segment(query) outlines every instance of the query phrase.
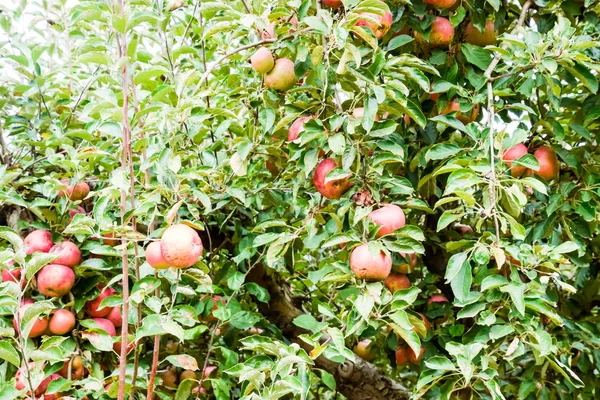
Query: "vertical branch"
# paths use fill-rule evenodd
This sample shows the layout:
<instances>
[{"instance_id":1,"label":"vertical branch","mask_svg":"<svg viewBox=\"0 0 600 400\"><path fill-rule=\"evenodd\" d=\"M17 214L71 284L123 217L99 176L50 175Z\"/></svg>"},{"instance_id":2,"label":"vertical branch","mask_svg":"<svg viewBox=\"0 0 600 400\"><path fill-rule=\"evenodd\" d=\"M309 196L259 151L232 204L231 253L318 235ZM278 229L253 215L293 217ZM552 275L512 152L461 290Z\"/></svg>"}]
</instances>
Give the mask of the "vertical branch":
<instances>
[{"instance_id":1,"label":"vertical branch","mask_svg":"<svg viewBox=\"0 0 600 400\"><path fill-rule=\"evenodd\" d=\"M199 16L199 24L202 31L202 38L201 43L202 55L203 69L206 74L206 70L207 72L206 56L204 28L203 14L201 9ZM212 129L210 129L211 140L212 140L213 146L216 142L215 138L214 133ZM218 160L216 151L213 147L213 153L215 160L216 165L218 164ZM210 109L210 100L209 96L206 96L207 109ZM206 85L208 88L208 81L206 81ZM200 5L201 7L201 0Z\"/></svg>"},{"instance_id":2,"label":"vertical branch","mask_svg":"<svg viewBox=\"0 0 600 400\"><path fill-rule=\"evenodd\" d=\"M125 396L126 370L128 347L128 326L129 280L129 270L127 249L128 245L126 238L121 238L122 248L122 274L123 300L121 342L121 351L119 361L119 377L118 400L124 400ZM121 70L123 101L123 114L122 118L123 132L123 148L121 158L121 166L124 172L127 170L128 164L131 164L130 156L131 152L130 134L131 130L129 124L128 116L129 100L129 87L127 78L128 68L128 63L124 61ZM121 188L120 195L120 206L121 222L123 226L126 222L125 216L126 212L127 194L125 190ZM122 38L119 42L119 54L120 58L127 57L127 40L126 33L123 33ZM124 14L124 0L117 0L119 8L119 14L122 18ZM133 202L134 188L132 185L130 194Z\"/></svg>"},{"instance_id":3,"label":"vertical branch","mask_svg":"<svg viewBox=\"0 0 600 400\"><path fill-rule=\"evenodd\" d=\"M8 151L7 145L4 138L2 124L2 120L0 117L0 162L5 165L10 165L10 154Z\"/></svg>"}]
</instances>

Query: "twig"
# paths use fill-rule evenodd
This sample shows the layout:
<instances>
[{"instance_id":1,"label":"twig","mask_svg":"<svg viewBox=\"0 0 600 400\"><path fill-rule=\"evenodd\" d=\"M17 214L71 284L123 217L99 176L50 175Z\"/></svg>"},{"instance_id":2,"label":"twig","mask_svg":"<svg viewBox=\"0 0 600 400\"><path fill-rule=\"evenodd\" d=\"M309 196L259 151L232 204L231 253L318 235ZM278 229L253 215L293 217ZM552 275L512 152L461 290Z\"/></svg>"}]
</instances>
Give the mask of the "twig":
<instances>
[{"instance_id":1,"label":"twig","mask_svg":"<svg viewBox=\"0 0 600 400\"><path fill-rule=\"evenodd\" d=\"M247 12L247 13L252 14L252 11L245 0L241 0Z\"/></svg>"},{"instance_id":2,"label":"twig","mask_svg":"<svg viewBox=\"0 0 600 400\"><path fill-rule=\"evenodd\" d=\"M182 33L180 45L184 42L188 31L191 25L194 20L194 16L199 5L200 1L201 0L197 0L195 3L190 20L186 26L186 27L183 34Z\"/></svg>"},{"instance_id":3,"label":"twig","mask_svg":"<svg viewBox=\"0 0 600 400\"><path fill-rule=\"evenodd\" d=\"M0 118L0 161L5 165L9 166L10 164L10 154L8 151L7 145L4 138L2 125L2 121Z\"/></svg>"},{"instance_id":4,"label":"twig","mask_svg":"<svg viewBox=\"0 0 600 400\"><path fill-rule=\"evenodd\" d=\"M88 81L81 92L75 104L71 109L71 111L66 121L63 125L67 127L76 109L82 100L84 94L88 89L95 78L96 73L99 71L100 67L97 67Z\"/></svg>"}]
</instances>

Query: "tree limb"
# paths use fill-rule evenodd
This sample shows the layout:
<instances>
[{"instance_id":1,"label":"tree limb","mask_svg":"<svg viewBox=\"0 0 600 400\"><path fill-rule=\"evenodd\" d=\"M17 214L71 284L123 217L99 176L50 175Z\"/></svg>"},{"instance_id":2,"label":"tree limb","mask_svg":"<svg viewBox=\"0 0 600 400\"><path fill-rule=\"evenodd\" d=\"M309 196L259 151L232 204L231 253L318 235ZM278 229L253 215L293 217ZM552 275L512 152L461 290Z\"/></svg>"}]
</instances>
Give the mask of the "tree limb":
<instances>
[{"instance_id":1,"label":"tree limb","mask_svg":"<svg viewBox=\"0 0 600 400\"><path fill-rule=\"evenodd\" d=\"M404 386L388 377L374 365L357 357L354 362L347 360L342 364L329 360L321 356L314 360L317 367L326 371L333 375L337 384L337 390L350 400L406 400L410 398L410 392ZM272 271L267 271L264 265L260 264L248 273L247 280L258 284L265 288L269 293L271 298L268 304L259 303L260 312L271 322L278 326L286 338L302 347L308 352L312 350L311 346L299 339L300 335L309 332L294 325L293 319L305 313L301 310L301 300L292 294L289 284ZM322 340L327 342L328 336L323 334Z\"/></svg>"}]
</instances>

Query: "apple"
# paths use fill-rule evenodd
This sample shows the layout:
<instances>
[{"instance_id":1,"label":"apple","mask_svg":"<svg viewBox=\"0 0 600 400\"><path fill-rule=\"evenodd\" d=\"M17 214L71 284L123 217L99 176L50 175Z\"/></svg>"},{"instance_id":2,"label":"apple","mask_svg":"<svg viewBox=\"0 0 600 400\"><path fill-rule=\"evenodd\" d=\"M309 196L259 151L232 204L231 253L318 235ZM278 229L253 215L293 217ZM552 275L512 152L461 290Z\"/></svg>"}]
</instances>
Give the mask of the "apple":
<instances>
[{"instance_id":1,"label":"apple","mask_svg":"<svg viewBox=\"0 0 600 400\"><path fill-rule=\"evenodd\" d=\"M189 370L185 370L180 374L179 379L179 381L182 382L187 379L193 380L196 381L198 380L198 377L195 371Z\"/></svg>"},{"instance_id":2,"label":"apple","mask_svg":"<svg viewBox=\"0 0 600 400\"><path fill-rule=\"evenodd\" d=\"M409 360L408 359L408 355L407 346L405 345L400 347L395 351L395 357L396 365L398 366L402 366L408 364Z\"/></svg>"},{"instance_id":3,"label":"apple","mask_svg":"<svg viewBox=\"0 0 600 400\"><path fill-rule=\"evenodd\" d=\"M110 307L110 312L106 315L106 319L110 320L116 328L117 327L121 327L122 325L122 319L121 308L120 306L116 306L111 308Z\"/></svg>"},{"instance_id":4,"label":"apple","mask_svg":"<svg viewBox=\"0 0 600 400\"><path fill-rule=\"evenodd\" d=\"M166 269L170 267L169 263L166 261L161 252L161 241L153 241L147 246L145 256L146 256L146 260L150 266L156 269Z\"/></svg>"},{"instance_id":5,"label":"apple","mask_svg":"<svg viewBox=\"0 0 600 400\"><path fill-rule=\"evenodd\" d=\"M201 256L203 249L203 244L197 232L189 226L182 224L175 224L166 229L162 237L160 244L161 253L166 262L171 266L177 268L188 268L195 264Z\"/></svg>"},{"instance_id":6,"label":"apple","mask_svg":"<svg viewBox=\"0 0 600 400\"><path fill-rule=\"evenodd\" d=\"M392 14L386 11L381 15L364 12L359 13L359 14L370 18L368 19L360 19L356 22L356 26L362 26L366 27L371 30L373 34L377 39L381 39L390 29L392 24ZM372 21L373 18L379 20L378 24Z\"/></svg>"},{"instance_id":7,"label":"apple","mask_svg":"<svg viewBox=\"0 0 600 400\"><path fill-rule=\"evenodd\" d=\"M79 214L86 215L86 213L85 209L81 206L77 206L77 209L71 209L68 211L69 215L69 223L71 223L75 215Z\"/></svg>"},{"instance_id":8,"label":"apple","mask_svg":"<svg viewBox=\"0 0 600 400\"><path fill-rule=\"evenodd\" d=\"M370 347L371 345L371 339L363 339L356 344L354 348L354 353L364 360L371 362L376 358L376 354L372 350Z\"/></svg>"},{"instance_id":9,"label":"apple","mask_svg":"<svg viewBox=\"0 0 600 400\"><path fill-rule=\"evenodd\" d=\"M64 399L63 395L60 393L54 393L50 394L44 394L43 399L46 400L59 400ZM52 374L47 378L48 380L48 386L52 381L57 380L62 378L59 374Z\"/></svg>"},{"instance_id":10,"label":"apple","mask_svg":"<svg viewBox=\"0 0 600 400\"><path fill-rule=\"evenodd\" d=\"M29 362L27 367L24 365L19 368L16 373L15 378L15 388L20 391L25 389L29 387L29 384L27 382L27 376L28 370L35 370L35 362ZM40 396L46 391L51 380L55 380L51 376L42 380L39 384L34 390L36 396ZM32 394L28 391L27 395L29 396Z\"/></svg>"},{"instance_id":11,"label":"apple","mask_svg":"<svg viewBox=\"0 0 600 400\"><path fill-rule=\"evenodd\" d=\"M442 303L449 303L449 301L445 296L441 295L433 295L428 301L428 305ZM442 316L435 319L434 320L437 324L441 324L445 322L448 318L447 316Z\"/></svg>"},{"instance_id":12,"label":"apple","mask_svg":"<svg viewBox=\"0 0 600 400\"><path fill-rule=\"evenodd\" d=\"M457 0L425 0L425 3L431 5L437 9L444 10L442 9L447 9L453 7Z\"/></svg>"},{"instance_id":13,"label":"apple","mask_svg":"<svg viewBox=\"0 0 600 400\"><path fill-rule=\"evenodd\" d=\"M37 276L37 283L39 292L48 297L61 297L68 293L74 285L75 281L75 274L72 268L64 265L54 264L48 264L40 270Z\"/></svg>"},{"instance_id":14,"label":"apple","mask_svg":"<svg viewBox=\"0 0 600 400\"><path fill-rule=\"evenodd\" d=\"M112 322L105 318L92 318L95 322L98 328L106 332L111 336L116 336L117 334L116 329Z\"/></svg>"},{"instance_id":15,"label":"apple","mask_svg":"<svg viewBox=\"0 0 600 400\"><path fill-rule=\"evenodd\" d=\"M534 151L534 156L537 160L539 165L539 170L533 173L548 181L552 180L558 177L559 174L560 164L556 154L552 148L548 146L543 146Z\"/></svg>"},{"instance_id":16,"label":"apple","mask_svg":"<svg viewBox=\"0 0 600 400\"><path fill-rule=\"evenodd\" d=\"M3 269L1 273L2 278L2 282L14 282L18 284L19 283L21 278L22 270L21 268L15 268L13 269ZM22 288L24 288L27 283L25 279L22 284Z\"/></svg>"},{"instance_id":17,"label":"apple","mask_svg":"<svg viewBox=\"0 0 600 400\"><path fill-rule=\"evenodd\" d=\"M70 267L75 267L80 263L81 259L81 253L77 245L69 241L64 241L58 244L57 244L50 249L50 254L56 254L60 257L52 262L52 263L63 265Z\"/></svg>"},{"instance_id":18,"label":"apple","mask_svg":"<svg viewBox=\"0 0 600 400\"><path fill-rule=\"evenodd\" d=\"M52 241L51 234L49 231L43 230L35 230L26 236L24 240L24 247L27 254L32 254L36 252L42 252L47 253L55 245Z\"/></svg>"},{"instance_id":19,"label":"apple","mask_svg":"<svg viewBox=\"0 0 600 400\"><path fill-rule=\"evenodd\" d=\"M60 183L66 186L66 190L60 190L58 196L61 197L66 197L73 201L82 200L89 194L90 190L89 185L85 182L81 182L73 185L69 185L69 179L62 179Z\"/></svg>"},{"instance_id":20,"label":"apple","mask_svg":"<svg viewBox=\"0 0 600 400\"><path fill-rule=\"evenodd\" d=\"M113 247L118 245L122 243L121 242L120 238L118 238L116 233L114 232L109 232L103 235L105 238L102 239L102 243L109 246Z\"/></svg>"},{"instance_id":21,"label":"apple","mask_svg":"<svg viewBox=\"0 0 600 400\"><path fill-rule=\"evenodd\" d=\"M104 317L108 315L111 311L111 307L106 307L99 309L101 303L103 299L112 295L116 294L116 290L112 288L105 288L99 284L97 287L101 292L95 299L87 301L85 305L86 312L89 316L94 317Z\"/></svg>"},{"instance_id":22,"label":"apple","mask_svg":"<svg viewBox=\"0 0 600 400\"><path fill-rule=\"evenodd\" d=\"M518 177L522 176L525 172L527 168L524 166L518 165L512 166L513 161L519 159L524 155L528 154L528 148L522 143L520 143L515 146L507 150L503 153L502 160L510 169L513 177Z\"/></svg>"},{"instance_id":23,"label":"apple","mask_svg":"<svg viewBox=\"0 0 600 400\"><path fill-rule=\"evenodd\" d=\"M291 125L288 132L288 142L291 142L297 139L300 133L304 131L304 124L310 120L316 118L313 116L307 116L303 117L300 117L295 120Z\"/></svg>"},{"instance_id":24,"label":"apple","mask_svg":"<svg viewBox=\"0 0 600 400\"><path fill-rule=\"evenodd\" d=\"M352 117L358 119L362 119L364 115L364 107L356 107L358 108L354 108L352 112ZM374 121L380 121L379 115L376 112L374 119Z\"/></svg>"},{"instance_id":25,"label":"apple","mask_svg":"<svg viewBox=\"0 0 600 400\"><path fill-rule=\"evenodd\" d=\"M342 0L320 0L322 1L322 5L331 8L338 8L342 6L343 5Z\"/></svg>"},{"instance_id":26,"label":"apple","mask_svg":"<svg viewBox=\"0 0 600 400\"><path fill-rule=\"evenodd\" d=\"M406 259L408 259L409 263L403 263L396 267L395 270L400 273L403 274L407 274L411 272L416 268L417 262L417 257L415 253L409 253L399 252L400 255Z\"/></svg>"},{"instance_id":27,"label":"apple","mask_svg":"<svg viewBox=\"0 0 600 400\"><path fill-rule=\"evenodd\" d=\"M121 332L118 332L116 336L117 336L117 340L113 344L113 351L120 355L122 350L122 339ZM126 351L128 355L135 347L135 335L131 334L129 334L127 338L127 342L128 342Z\"/></svg>"},{"instance_id":28,"label":"apple","mask_svg":"<svg viewBox=\"0 0 600 400\"><path fill-rule=\"evenodd\" d=\"M435 20L431 25L431 30L429 40L430 46L435 48L438 47L448 47L452 42L454 38L454 29L452 25L448 19L438 16Z\"/></svg>"},{"instance_id":29,"label":"apple","mask_svg":"<svg viewBox=\"0 0 600 400\"><path fill-rule=\"evenodd\" d=\"M481 46L496 45L496 38L498 33L495 29L495 22L492 20L487 20L483 32L479 31L470 21L465 30L465 41L470 44Z\"/></svg>"},{"instance_id":30,"label":"apple","mask_svg":"<svg viewBox=\"0 0 600 400\"><path fill-rule=\"evenodd\" d=\"M328 158L320 162L316 168L313 178L313 182L316 188L321 195L329 199L338 199L347 191L352 187L353 183L349 181L349 178L343 178L326 182L325 180L330 171L331 171L337 167L335 160Z\"/></svg>"},{"instance_id":31,"label":"apple","mask_svg":"<svg viewBox=\"0 0 600 400\"><path fill-rule=\"evenodd\" d=\"M392 266L392 259L390 255L385 253L382 251L375 255L371 254L367 244L361 244L353 249L350 258L350 266L352 270L358 278L371 281L384 281L390 273Z\"/></svg>"},{"instance_id":32,"label":"apple","mask_svg":"<svg viewBox=\"0 0 600 400\"><path fill-rule=\"evenodd\" d=\"M275 61L275 65L269 72L264 75L264 84L269 88L284 92L290 89L298 82L294 70L294 63L290 60L286 58L280 58Z\"/></svg>"},{"instance_id":33,"label":"apple","mask_svg":"<svg viewBox=\"0 0 600 400\"><path fill-rule=\"evenodd\" d=\"M29 333L29 338L33 338L38 337L45 333L48 328L48 317L38 317L32 328ZM20 306L18 312L17 310L18 315L16 315L13 321L13 325L15 332L20 333L20 328L18 324L18 319L22 320L26 309L36 302L32 299L23 299Z\"/></svg>"},{"instance_id":34,"label":"apple","mask_svg":"<svg viewBox=\"0 0 600 400\"><path fill-rule=\"evenodd\" d=\"M168 387L173 388L177 388L177 380L176 369L173 367L164 371L159 374L162 380L162 385Z\"/></svg>"},{"instance_id":35,"label":"apple","mask_svg":"<svg viewBox=\"0 0 600 400\"><path fill-rule=\"evenodd\" d=\"M479 105L475 105L471 110L470 116L463 114L460 110L460 104L457 100L452 100L444 109L439 112L443 115L455 112L455 118L461 121L465 125L474 121L477 117L479 113Z\"/></svg>"},{"instance_id":36,"label":"apple","mask_svg":"<svg viewBox=\"0 0 600 400\"><path fill-rule=\"evenodd\" d=\"M389 289L394 294L397 290L410 289L411 285L410 281L406 275L394 273L390 273L387 277L384 282L384 286Z\"/></svg>"},{"instance_id":37,"label":"apple","mask_svg":"<svg viewBox=\"0 0 600 400\"><path fill-rule=\"evenodd\" d=\"M250 60L251 64L255 71L264 74L268 72L273 68L275 61L272 54L270 50L265 47L261 47L251 56Z\"/></svg>"},{"instance_id":38,"label":"apple","mask_svg":"<svg viewBox=\"0 0 600 400\"><path fill-rule=\"evenodd\" d=\"M425 351L425 348L422 347L418 355L409 347L408 350L408 359L411 363L419 365Z\"/></svg>"},{"instance_id":39,"label":"apple","mask_svg":"<svg viewBox=\"0 0 600 400\"><path fill-rule=\"evenodd\" d=\"M430 321L428 319L423 313L417 313L421 318L423 321L423 322L425 329L425 337L427 333L427 331L428 333L431 327ZM415 332L419 333L416 328L413 328Z\"/></svg>"},{"instance_id":40,"label":"apple","mask_svg":"<svg viewBox=\"0 0 600 400\"><path fill-rule=\"evenodd\" d=\"M64 335L72 331L73 328L75 327L76 321L75 315L70 311L65 309L57 309L53 314L50 319L49 324L49 329L52 334L57 335Z\"/></svg>"},{"instance_id":41,"label":"apple","mask_svg":"<svg viewBox=\"0 0 600 400\"><path fill-rule=\"evenodd\" d=\"M371 212L369 217L373 223L381 227L377 233L377 237L381 237L392 233L396 230L402 228L405 224L405 215L401 208L392 204L385 204L380 208Z\"/></svg>"},{"instance_id":42,"label":"apple","mask_svg":"<svg viewBox=\"0 0 600 400\"><path fill-rule=\"evenodd\" d=\"M261 18L265 24L265 29L261 31L261 38L264 40L272 39L276 38L275 27L275 23L270 21L268 17L269 15L269 11L265 11L261 16ZM289 21L292 25L294 25L297 30L298 27L298 20L296 16L297 15L293 15Z\"/></svg>"},{"instance_id":43,"label":"apple","mask_svg":"<svg viewBox=\"0 0 600 400\"><path fill-rule=\"evenodd\" d=\"M62 368L58 372L59 375L66 379L78 380L83 379L86 371L84 367L82 357L79 355L75 355L71 364L71 378L68 374L68 369L70 360L65 361Z\"/></svg>"}]
</instances>

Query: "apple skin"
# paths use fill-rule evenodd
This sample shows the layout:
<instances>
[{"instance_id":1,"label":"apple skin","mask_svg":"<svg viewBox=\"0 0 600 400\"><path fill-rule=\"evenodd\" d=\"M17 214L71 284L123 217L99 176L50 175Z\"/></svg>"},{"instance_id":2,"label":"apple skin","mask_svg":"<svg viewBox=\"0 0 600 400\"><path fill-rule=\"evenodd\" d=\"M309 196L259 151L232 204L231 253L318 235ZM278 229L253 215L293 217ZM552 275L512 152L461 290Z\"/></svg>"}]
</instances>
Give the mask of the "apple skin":
<instances>
[{"instance_id":1,"label":"apple skin","mask_svg":"<svg viewBox=\"0 0 600 400\"><path fill-rule=\"evenodd\" d=\"M102 243L109 246L114 247L120 244L121 244L121 239L116 236L118 235L114 232L109 232L103 235L105 238L102 239Z\"/></svg>"},{"instance_id":2,"label":"apple skin","mask_svg":"<svg viewBox=\"0 0 600 400\"><path fill-rule=\"evenodd\" d=\"M347 191L352 187L353 183L346 178L331 181L324 183L328 173L337 167L335 160L328 158L320 162L316 168L313 178L313 182L315 187L321 195L329 199L338 199Z\"/></svg>"},{"instance_id":3,"label":"apple skin","mask_svg":"<svg viewBox=\"0 0 600 400\"><path fill-rule=\"evenodd\" d=\"M107 314L105 318L112 322L114 326L118 328L122 326L122 319L121 308L120 306L116 306L111 308L109 313Z\"/></svg>"},{"instance_id":4,"label":"apple skin","mask_svg":"<svg viewBox=\"0 0 600 400\"><path fill-rule=\"evenodd\" d=\"M117 335L115 326L114 326L112 322L105 318L93 318L99 329L103 330L113 337Z\"/></svg>"},{"instance_id":5,"label":"apple skin","mask_svg":"<svg viewBox=\"0 0 600 400\"><path fill-rule=\"evenodd\" d=\"M387 277L384 282L384 286L389 289L393 293L399 290L407 289L411 287L411 282L406 275L394 273L390 273Z\"/></svg>"},{"instance_id":6,"label":"apple skin","mask_svg":"<svg viewBox=\"0 0 600 400\"><path fill-rule=\"evenodd\" d=\"M479 109L480 109L479 105L475 105L471 110L470 116L463 114L460 110L460 104L457 100L452 100L444 109L439 112L443 115L455 112L455 118L462 122L465 125L475 121L475 120L479 114Z\"/></svg>"},{"instance_id":7,"label":"apple skin","mask_svg":"<svg viewBox=\"0 0 600 400\"><path fill-rule=\"evenodd\" d=\"M77 209L72 209L68 211L69 217L69 223L71 223L75 215L79 214L86 215L86 212L84 208L80 206L77 206Z\"/></svg>"},{"instance_id":8,"label":"apple skin","mask_svg":"<svg viewBox=\"0 0 600 400\"><path fill-rule=\"evenodd\" d=\"M251 56L250 60L251 64L255 71L259 73L264 74L268 72L273 68L275 61L272 54L270 50L265 47L261 47Z\"/></svg>"},{"instance_id":9,"label":"apple skin","mask_svg":"<svg viewBox=\"0 0 600 400\"><path fill-rule=\"evenodd\" d=\"M49 231L43 230L35 230L26 236L24 240L24 247L27 254L32 254L39 251L45 253L49 252L54 245L52 241L51 234Z\"/></svg>"},{"instance_id":10,"label":"apple skin","mask_svg":"<svg viewBox=\"0 0 600 400\"><path fill-rule=\"evenodd\" d=\"M194 381L198 380L198 378L196 372L191 370L186 370L182 371L179 377L179 381L182 382L187 379L196 380Z\"/></svg>"},{"instance_id":11,"label":"apple skin","mask_svg":"<svg viewBox=\"0 0 600 400\"><path fill-rule=\"evenodd\" d=\"M57 244L51 248L49 253L59 255L59 258L53 261L53 263L63 265L70 267L75 267L80 263L81 259L81 253L77 245L69 241L64 241L58 244Z\"/></svg>"},{"instance_id":12,"label":"apple skin","mask_svg":"<svg viewBox=\"0 0 600 400\"><path fill-rule=\"evenodd\" d=\"M111 311L111 307L105 307L99 310L100 304L104 298L108 297L112 295L116 294L116 290L112 288L105 288L99 285L97 287L102 291L95 299L87 301L85 305L86 312L89 316L94 317L104 317L108 315Z\"/></svg>"},{"instance_id":13,"label":"apple skin","mask_svg":"<svg viewBox=\"0 0 600 400\"><path fill-rule=\"evenodd\" d=\"M341 0L322 0L322 5L331 8L338 8L342 6L343 4Z\"/></svg>"},{"instance_id":14,"label":"apple skin","mask_svg":"<svg viewBox=\"0 0 600 400\"><path fill-rule=\"evenodd\" d=\"M163 256L161 250L161 241L153 241L147 246L145 254L146 260L150 266L156 269L168 269L170 266Z\"/></svg>"},{"instance_id":15,"label":"apple skin","mask_svg":"<svg viewBox=\"0 0 600 400\"><path fill-rule=\"evenodd\" d=\"M197 262L201 255L203 250L203 244L197 232L189 226L182 224L175 224L166 229L160 242L160 248L162 256L169 265L176 268L188 268L192 266Z\"/></svg>"},{"instance_id":16,"label":"apple skin","mask_svg":"<svg viewBox=\"0 0 600 400\"><path fill-rule=\"evenodd\" d=\"M392 259L390 255L386 254L382 251L377 255L373 256L369 250L367 244L361 244L352 250L350 258L350 267L359 279L371 281L382 281L386 279L391 272L392 264Z\"/></svg>"},{"instance_id":17,"label":"apple skin","mask_svg":"<svg viewBox=\"0 0 600 400\"><path fill-rule=\"evenodd\" d=\"M377 237L381 237L392 233L398 229L402 228L405 224L405 215L401 208L392 204L386 204L382 207L369 213L369 217L373 223L381 227L377 233Z\"/></svg>"},{"instance_id":18,"label":"apple skin","mask_svg":"<svg viewBox=\"0 0 600 400\"><path fill-rule=\"evenodd\" d=\"M71 379L76 380L83 379L86 371L85 370L81 356L77 355L73 357L71 365ZM65 361L63 366L57 373L65 379L69 379L68 372L69 360Z\"/></svg>"},{"instance_id":19,"label":"apple skin","mask_svg":"<svg viewBox=\"0 0 600 400\"><path fill-rule=\"evenodd\" d=\"M400 273L403 274L407 274L412 272L416 268L417 262L417 255L414 253L408 253L400 252L399 254L403 257L408 259L410 263L403 263L396 267L395 266L395 271Z\"/></svg>"},{"instance_id":20,"label":"apple skin","mask_svg":"<svg viewBox=\"0 0 600 400\"><path fill-rule=\"evenodd\" d=\"M539 166L539 171L533 171L534 174L541 177L547 181L550 181L558 177L560 168L560 164L557 156L555 152L551 147L547 146L543 146L534 151L534 155L538 162Z\"/></svg>"},{"instance_id":21,"label":"apple skin","mask_svg":"<svg viewBox=\"0 0 600 400\"><path fill-rule=\"evenodd\" d=\"M47 316L42 318L38 318L31 329L28 337L33 338L38 337L45 333L48 328L49 323ZM32 299L23 299L18 311L18 315L22 318L26 309L32 305L36 301ZM19 327L17 323L17 318L15 317L13 321L13 326L16 333L20 333Z\"/></svg>"},{"instance_id":22,"label":"apple skin","mask_svg":"<svg viewBox=\"0 0 600 400\"><path fill-rule=\"evenodd\" d=\"M503 153L502 160L510 169L513 177L520 177L525 173L527 168L524 166L518 165L512 166L512 161L517 160L528 153L527 147L522 143L520 143L515 146L507 150Z\"/></svg>"},{"instance_id":23,"label":"apple skin","mask_svg":"<svg viewBox=\"0 0 600 400\"><path fill-rule=\"evenodd\" d=\"M425 327L426 333L429 332L430 328L431 328L431 324L427 317L422 313L417 313L421 318ZM418 333L416 328L414 328L414 331Z\"/></svg>"},{"instance_id":24,"label":"apple skin","mask_svg":"<svg viewBox=\"0 0 600 400\"><path fill-rule=\"evenodd\" d=\"M64 335L72 331L76 323L76 319L74 314L68 310L64 309L57 309L53 314L50 319L49 324L49 331L55 335Z\"/></svg>"},{"instance_id":25,"label":"apple skin","mask_svg":"<svg viewBox=\"0 0 600 400\"><path fill-rule=\"evenodd\" d=\"M264 82L266 87L282 92L284 92L292 88L297 82L297 78L294 71L294 63L290 60L286 58L280 58L275 61L275 65L269 72L264 75Z\"/></svg>"},{"instance_id":26,"label":"apple skin","mask_svg":"<svg viewBox=\"0 0 600 400\"><path fill-rule=\"evenodd\" d=\"M399 366L403 366L409 363L408 355L407 346L400 346L395 352L395 357L396 365Z\"/></svg>"},{"instance_id":27,"label":"apple skin","mask_svg":"<svg viewBox=\"0 0 600 400\"><path fill-rule=\"evenodd\" d=\"M424 0L426 4L432 5L434 7L441 10L450 8L454 6L457 0Z\"/></svg>"},{"instance_id":28,"label":"apple skin","mask_svg":"<svg viewBox=\"0 0 600 400\"><path fill-rule=\"evenodd\" d=\"M358 108L354 108L352 112L352 117L358 119L358 118L362 119L364 115L364 107L356 107ZM375 114L374 121L380 121L380 118L378 114Z\"/></svg>"},{"instance_id":29,"label":"apple skin","mask_svg":"<svg viewBox=\"0 0 600 400\"><path fill-rule=\"evenodd\" d=\"M13 269L3 269L1 273L2 281L3 282L14 282L18 284L19 283L21 278L22 270L21 268L15 268ZM28 281L24 280L21 286L23 289L26 285Z\"/></svg>"},{"instance_id":30,"label":"apple skin","mask_svg":"<svg viewBox=\"0 0 600 400\"><path fill-rule=\"evenodd\" d=\"M61 297L68 293L74 285L75 281L75 275L71 267L55 264L48 264L39 271L37 277L37 283L39 292L48 297Z\"/></svg>"},{"instance_id":31,"label":"apple skin","mask_svg":"<svg viewBox=\"0 0 600 400\"><path fill-rule=\"evenodd\" d=\"M452 42L454 38L454 29L452 25L448 19L438 16L435 20L431 25L431 30L429 42L431 47L437 48L438 47L448 47Z\"/></svg>"},{"instance_id":32,"label":"apple skin","mask_svg":"<svg viewBox=\"0 0 600 400\"><path fill-rule=\"evenodd\" d=\"M366 19L360 19L356 22L356 26L364 26L370 29L374 35L377 39L381 39L390 29L392 24L392 14L388 12L384 12L384 14L380 15L369 13L362 12L358 14L376 18L376 19L380 20L378 24Z\"/></svg>"},{"instance_id":33,"label":"apple skin","mask_svg":"<svg viewBox=\"0 0 600 400\"><path fill-rule=\"evenodd\" d=\"M85 182L81 182L73 185L69 185L69 179L62 179L60 183L66 186L66 190L60 190L58 196L61 197L66 197L73 201L83 200L89 194L90 190L89 185Z\"/></svg>"},{"instance_id":34,"label":"apple skin","mask_svg":"<svg viewBox=\"0 0 600 400\"><path fill-rule=\"evenodd\" d=\"M27 370L26 366L21 366L17 371L15 377L15 388L20 391L25 389L29 386L26 382ZM35 389L34 394L37 396L41 396L47 389L50 382L56 378L53 379L54 374L50 376L42 380L42 381ZM33 362L28 363L28 369L35 369L35 363ZM26 394L30 397L30 391Z\"/></svg>"},{"instance_id":35,"label":"apple skin","mask_svg":"<svg viewBox=\"0 0 600 400\"><path fill-rule=\"evenodd\" d=\"M162 372L158 375L160 376L162 381L162 385L168 387L173 388L177 388L177 376L175 372L174 374L175 368L172 368Z\"/></svg>"},{"instance_id":36,"label":"apple skin","mask_svg":"<svg viewBox=\"0 0 600 400\"><path fill-rule=\"evenodd\" d=\"M371 343L371 339L363 339L356 344L353 350L356 355L365 360L371 362L376 358L376 354L372 350L370 347Z\"/></svg>"},{"instance_id":37,"label":"apple skin","mask_svg":"<svg viewBox=\"0 0 600 400\"><path fill-rule=\"evenodd\" d=\"M422 347L418 355L409 347L407 350L408 356L408 360L412 363L417 365L421 363L420 362L422 358L425 351L425 348Z\"/></svg>"},{"instance_id":38,"label":"apple skin","mask_svg":"<svg viewBox=\"0 0 600 400\"><path fill-rule=\"evenodd\" d=\"M113 351L120 355L122 350L122 339L121 332L118 332L116 336L118 337L117 341L113 343ZM126 350L128 355L135 347L135 335L131 334L129 334L127 338L127 348Z\"/></svg>"},{"instance_id":39,"label":"apple skin","mask_svg":"<svg viewBox=\"0 0 600 400\"><path fill-rule=\"evenodd\" d=\"M480 32L470 21L465 29L465 42L475 45L484 47L490 45L495 45L497 41L497 36L498 32L495 29L495 22L492 20L487 20L485 26L484 33Z\"/></svg>"},{"instance_id":40,"label":"apple skin","mask_svg":"<svg viewBox=\"0 0 600 400\"><path fill-rule=\"evenodd\" d=\"M291 142L297 139L300 133L304 132L304 124L310 120L316 118L313 116L307 116L303 117L300 117L295 120L291 125L288 131L288 142Z\"/></svg>"}]
</instances>

